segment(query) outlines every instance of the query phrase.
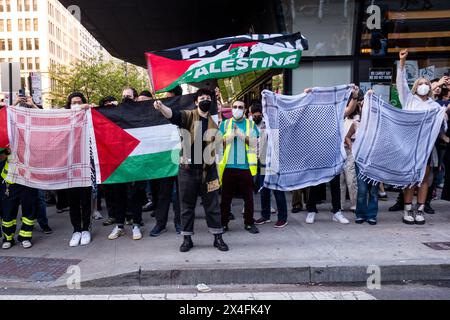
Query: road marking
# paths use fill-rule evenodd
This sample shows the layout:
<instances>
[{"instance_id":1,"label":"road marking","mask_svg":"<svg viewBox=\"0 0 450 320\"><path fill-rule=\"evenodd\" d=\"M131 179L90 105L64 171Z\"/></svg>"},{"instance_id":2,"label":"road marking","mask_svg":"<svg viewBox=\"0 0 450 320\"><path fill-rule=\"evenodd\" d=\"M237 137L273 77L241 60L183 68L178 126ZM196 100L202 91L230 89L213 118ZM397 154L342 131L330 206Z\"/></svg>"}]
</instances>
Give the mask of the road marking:
<instances>
[{"instance_id":1,"label":"road marking","mask_svg":"<svg viewBox=\"0 0 450 320\"><path fill-rule=\"evenodd\" d=\"M64 300L377 300L374 296L362 291L341 291L337 292L327 291L321 292L266 292L244 293L203 293L185 294L141 294L119 295L34 295L30 296L22 295L0 295L0 300Z\"/></svg>"}]
</instances>

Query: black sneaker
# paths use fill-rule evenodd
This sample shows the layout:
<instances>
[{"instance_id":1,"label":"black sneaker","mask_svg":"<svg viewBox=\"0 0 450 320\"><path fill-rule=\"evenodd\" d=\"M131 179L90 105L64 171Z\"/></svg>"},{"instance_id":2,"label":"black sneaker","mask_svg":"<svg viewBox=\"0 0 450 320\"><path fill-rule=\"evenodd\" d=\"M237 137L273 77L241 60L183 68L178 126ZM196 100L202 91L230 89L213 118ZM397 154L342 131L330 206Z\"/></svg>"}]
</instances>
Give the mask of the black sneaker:
<instances>
[{"instance_id":1,"label":"black sneaker","mask_svg":"<svg viewBox=\"0 0 450 320\"><path fill-rule=\"evenodd\" d=\"M428 214L435 214L435 210L432 208L430 204L425 204L424 211L425 212Z\"/></svg>"},{"instance_id":2,"label":"black sneaker","mask_svg":"<svg viewBox=\"0 0 450 320\"><path fill-rule=\"evenodd\" d=\"M103 222L103 226L107 226L112 225L116 223L116 219L115 218L111 218L111 217L109 218L105 221Z\"/></svg>"},{"instance_id":3,"label":"black sneaker","mask_svg":"<svg viewBox=\"0 0 450 320\"><path fill-rule=\"evenodd\" d=\"M297 208L293 208L292 211L292 213L298 213L302 211L304 209L300 207Z\"/></svg>"},{"instance_id":4,"label":"black sneaker","mask_svg":"<svg viewBox=\"0 0 450 320\"><path fill-rule=\"evenodd\" d=\"M367 220L367 222L370 223L368 224L373 226L377 225L377 220L375 219L371 219Z\"/></svg>"},{"instance_id":5,"label":"black sneaker","mask_svg":"<svg viewBox=\"0 0 450 320\"><path fill-rule=\"evenodd\" d=\"M389 208L389 212L403 211L404 207L404 205L400 203L397 202L395 205Z\"/></svg>"},{"instance_id":6,"label":"black sneaker","mask_svg":"<svg viewBox=\"0 0 450 320\"><path fill-rule=\"evenodd\" d=\"M364 218L356 218L355 221L356 224L362 224L367 220Z\"/></svg>"},{"instance_id":7,"label":"black sneaker","mask_svg":"<svg viewBox=\"0 0 450 320\"><path fill-rule=\"evenodd\" d=\"M245 227L245 231L246 229L249 233L254 234L258 234L259 232L258 228L253 224L254 225L246 225Z\"/></svg>"},{"instance_id":8,"label":"black sneaker","mask_svg":"<svg viewBox=\"0 0 450 320\"><path fill-rule=\"evenodd\" d=\"M219 250L224 252L229 251L229 249L228 245L224 242L221 234L217 235L215 235L214 247L215 247Z\"/></svg>"},{"instance_id":9,"label":"black sneaker","mask_svg":"<svg viewBox=\"0 0 450 320\"><path fill-rule=\"evenodd\" d=\"M186 252L190 251L193 247L194 246L192 240L191 236L184 236L184 241L181 246L180 248L180 252Z\"/></svg>"},{"instance_id":10,"label":"black sneaker","mask_svg":"<svg viewBox=\"0 0 450 320\"><path fill-rule=\"evenodd\" d=\"M48 235L53 233L53 230L48 226L50 225L46 225L41 227L43 233Z\"/></svg>"}]
</instances>

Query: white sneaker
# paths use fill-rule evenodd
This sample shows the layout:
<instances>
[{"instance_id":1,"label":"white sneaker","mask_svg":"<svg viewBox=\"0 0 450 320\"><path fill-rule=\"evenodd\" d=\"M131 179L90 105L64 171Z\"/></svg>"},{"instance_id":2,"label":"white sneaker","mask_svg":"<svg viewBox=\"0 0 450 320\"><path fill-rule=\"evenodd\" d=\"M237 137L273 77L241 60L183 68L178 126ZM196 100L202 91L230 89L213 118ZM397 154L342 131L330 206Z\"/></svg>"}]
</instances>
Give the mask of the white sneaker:
<instances>
[{"instance_id":1,"label":"white sneaker","mask_svg":"<svg viewBox=\"0 0 450 320\"><path fill-rule=\"evenodd\" d=\"M80 244L80 242L82 235L80 232L77 232L73 233L73 234L69 244L71 248L72 247L78 247Z\"/></svg>"},{"instance_id":2,"label":"white sneaker","mask_svg":"<svg viewBox=\"0 0 450 320\"><path fill-rule=\"evenodd\" d=\"M102 220L103 218L102 214L97 210L96 210L93 215L93 219L96 220Z\"/></svg>"},{"instance_id":3,"label":"white sneaker","mask_svg":"<svg viewBox=\"0 0 450 320\"><path fill-rule=\"evenodd\" d=\"M124 230L116 226L108 237L109 240L114 240L125 234Z\"/></svg>"},{"instance_id":4,"label":"white sneaker","mask_svg":"<svg viewBox=\"0 0 450 320\"><path fill-rule=\"evenodd\" d=\"M28 240L24 240L26 241L22 241L21 244L23 248L28 249L32 247L34 245Z\"/></svg>"},{"instance_id":5,"label":"white sneaker","mask_svg":"<svg viewBox=\"0 0 450 320\"><path fill-rule=\"evenodd\" d=\"M142 234L140 229L139 226L134 226L133 229L133 240L141 240L142 238Z\"/></svg>"},{"instance_id":6,"label":"white sneaker","mask_svg":"<svg viewBox=\"0 0 450 320\"><path fill-rule=\"evenodd\" d=\"M309 212L306 219L306 223L309 224L314 224L315 220L316 213L314 212Z\"/></svg>"},{"instance_id":7,"label":"white sneaker","mask_svg":"<svg viewBox=\"0 0 450 320\"><path fill-rule=\"evenodd\" d=\"M81 235L81 242L80 242L82 246L85 246L90 244L91 240L91 233L88 231L83 231Z\"/></svg>"},{"instance_id":8,"label":"white sneaker","mask_svg":"<svg viewBox=\"0 0 450 320\"><path fill-rule=\"evenodd\" d=\"M12 243L10 242L4 242L2 245L2 249L7 250L11 248L12 247Z\"/></svg>"},{"instance_id":9,"label":"white sneaker","mask_svg":"<svg viewBox=\"0 0 450 320\"><path fill-rule=\"evenodd\" d=\"M338 222L342 224L348 224L351 222L343 216L342 212L338 211L340 212L335 213L333 216L333 221Z\"/></svg>"},{"instance_id":10,"label":"white sneaker","mask_svg":"<svg viewBox=\"0 0 450 320\"><path fill-rule=\"evenodd\" d=\"M411 225L415 224L415 221L414 212L411 205L406 205L405 208L403 215L403 222L406 224Z\"/></svg>"}]
</instances>

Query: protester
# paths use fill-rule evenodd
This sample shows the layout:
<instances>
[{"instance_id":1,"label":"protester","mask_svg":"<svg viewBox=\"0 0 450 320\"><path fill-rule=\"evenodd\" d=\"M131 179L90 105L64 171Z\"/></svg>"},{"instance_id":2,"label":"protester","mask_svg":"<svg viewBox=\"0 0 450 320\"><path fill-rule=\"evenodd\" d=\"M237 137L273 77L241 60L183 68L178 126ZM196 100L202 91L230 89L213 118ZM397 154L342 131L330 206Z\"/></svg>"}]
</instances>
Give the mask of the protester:
<instances>
[{"instance_id":1,"label":"protester","mask_svg":"<svg viewBox=\"0 0 450 320\"><path fill-rule=\"evenodd\" d=\"M135 182L108 185L109 193L109 200L113 202L110 203L113 213L112 215L115 220L116 225L108 237L109 240L115 240L121 236L125 235L124 224L133 225L132 230L132 240L142 240L142 233L140 228L143 224L142 215L143 198L145 197L145 193L146 181L139 181ZM133 88L128 88L123 89L122 98L123 103L136 103L138 96L137 91ZM126 217L128 210L131 214L131 216Z\"/></svg>"},{"instance_id":2,"label":"protester","mask_svg":"<svg viewBox=\"0 0 450 320\"><path fill-rule=\"evenodd\" d=\"M377 225L378 203L379 184L365 179L359 175L360 170L357 164L356 167L356 173L358 174L357 181L357 197L356 214L356 218L355 222L358 224L362 224L367 221L370 225ZM351 152L355 136L358 129L360 120L359 119L354 121L349 130L345 138L345 144ZM368 94L374 94L370 90ZM361 107L364 105L362 103Z\"/></svg>"},{"instance_id":3,"label":"protester","mask_svg":"<svg viewBox=\"0 0 450 320\"><path fill-rule=\"evenodd\" d=\"M214 143L210 140L205 142L203 138L207 132L211 136L217 136L217 125L212 118L210 114L213 99L212 93L205 89L201 89L196 92L195 98L196 110L188 111L173 111L159 101L154 102L155 109L159 110L169 121L183 129L183 151L178 179L179 179L181 209L182 221L182 233L184 240L180 248L180 252L189 252L193 247L192 236L194 232L195 211L198 195L202 197L203 205L209 230L215 236L214 246L222 251L230 250L222 238L223 230L219 205L219 189L220 187L215 159ZM210 159L203 158L203 155L206 148L210 151ZM196 148L202 152L195 152Z\"/></svg>"},{"instance_id":4,"label":"protester","mask_svg":"<svg viewBox=\"0 0 450 320\"><path fill-rule=\"evenodd\" d=\"M403 50L399 52L400 61L397 72L397 90L398 88L400 102L404 110L420 110L432 108L440 108L440 105L432 99L433 93L431 84L429 80L425 78L420 78L415 81L412 89L409 88L407 79L405 66L408 55L408 50ZM418 188L417 203L417 207L413 209L414 188L408 188L404 190L404 201L405 203L403 217L403 222L410 225L415 224L421 225L425 224L425 207L431 174L431 165L433 161L433 157L430 157L426 170L425 177L422 183ZM424 141L423 143L428 143Z\"/></svg>"},{"instance_id":5,"label":"protester","mask_svg":"<svg viewBox=\"0 0 450 320\"><path fill-rule=\"evenodd\" d=\"M266 131L266 125L263 118L262 106L259 102L253 104L250 109L250 113L255 124L259 132L258 145L258 164L260 193L261 195L261 218L255 221L255 225L262 225L267 223L271 223L271 196L272 190L264 187L266 164L266 156L268 139L268 135ZM274 226L276 228L282 228L286 227L288 223L288 218L286 196L284 192L277 190L273 190L278 210L278 219Z\"/></svg>"},{"instance_id":6,"label":"protester","mask_svg":"<svg viewBox=\"0 0 450 320\"><path fill-rule=\"evenodd\" d=\"M332 205L332 220L339 223L344 224L350 224L349 220L342 214L341 210L341 206L340 175L336 175L330 182L331 195ZM320 189L320 185L310 187L309 200L308 198L307 209L308 213L306 219L306 224L314 224L317 213L318 213L317 204L319 200ZM345 109L344 114L344 119L353 113L356 109L359 96L359 87L355 86L354 87L352 92L352 96ZM309 88L310 89L305 89L305 93L309 93L313 90Z\"/></svg>"},{"instance_id":7,"label":"protester","mask_svg":"<svg viewBox=\"0 0 450 320\"><path fill-rule=\"evenodd\" d=\"M257 140L259 132L253 121L244 118L244 114L246 107L243 101L237 100L232 104L233 114L233 118L222 122L220 127L220 131L223 136L225 149L223 158L219 166L219 177L222 184L222 197L221 205L222 223L225 231L229 231L229 214L231 211L231 204L233 197L236 191L243 196L245 205L244 216L244 220L245 230L253 234L259 233L259 229L255 226L254 215L253 186L253 178L257 173Z\"/></svg>"},{"instance_id":8,"label":"protester","mask_svg":"<svg viewBox=\"0 0 450 320\"><path fill-rule=\"evenodd\" d=\"M156 224L150 233L150 237L156 237L167 231L166 227L168 220L168 215L171 201L173 203L174 215L174 226L177 234L181 234L181 215L179 198L178 183L177 177L169 177L167 178L157 179L152 182L152 193L154 190L153 186L157 183L157 189L156 195L157 199L156 203L157 203L155 212ZM179 85L166 94L166 98L180 96L183 94L183 90Z\"/></svg>"},{"instance_id":9,"label":"protester","mask_svg":"<svg viewBox=\"0 0 450 320\"><path fill-rule=\"evenodd\" d=\"M32 238L36 215L36 206L38 199L38 190L36 189L12 183L11 181L7 181L8 169L8 162L7 157L10 153L10 149L0 149L0 161L5 161L1 173L0 190L3 215L2 220L2 226L3 240L2 249L10 249L15 243L14 237L16 230L18 211L20 205L22 209L22 225L19 233L18 240L21 244L23 248L27 249L32 247Z\"/></svg>"},{"instance_id":10,"label":"protester","mask_svg":"<svg viewBox=\"0 0 450 320\"><path fill-rule=\"evenodd\" d=\"M71 223L73 227L74 231L70 240L69 245L71 247L78 247L81 243L82 247L91 244L91 231L90 233L92 206L91 208L92 187L84 187L82 188L73 188L68 190L69 210ZM87 100L82 93L74 92L67 99L66 109L76 110L86 105L87 105Z\"/></svg>"},{"instance_id":11,"label":"protester","mask_svg":"<svg viewBox=\"0 0 450 320\"><path fill-rule=\"evenodd\" d=\"M153 96L150 91L146 90L145 90L141 92L138 97L137 100L139 102L152 100L153 98Z\"/></svg>"}]
</instances>

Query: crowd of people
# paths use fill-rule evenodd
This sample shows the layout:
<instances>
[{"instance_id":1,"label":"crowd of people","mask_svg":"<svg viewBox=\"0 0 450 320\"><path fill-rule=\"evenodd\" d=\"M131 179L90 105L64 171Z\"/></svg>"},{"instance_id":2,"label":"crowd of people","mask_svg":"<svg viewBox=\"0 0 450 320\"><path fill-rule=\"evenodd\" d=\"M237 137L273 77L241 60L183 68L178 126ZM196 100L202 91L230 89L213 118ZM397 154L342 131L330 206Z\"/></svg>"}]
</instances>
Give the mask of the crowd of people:
<instances>
[{"instance_id":1,"label":"crowd of people","mask_svg":"<svg viewBox=\"0 0 450 320\"><path fill-rule=\"evenodd\" d=\"M222 235L230 230L230 221L235 219L231 209L232 199L239 196L245 201L242 209L244 229L251 234L259 234L259 225L272 223L271 217L273 213L278 213L274 228L285 228L288 224L288 206L285 192L264 188L267 135L261 101L253 101L249 107L244 101L236 100L228 107L221 103L220 91L212 92L201 88L195 95L196 109L180 111L172 110L157 99L152 106L174 125L189 132L192 143L181 148L192 152L181 155L178 176L159 179L118 184L110 184L52 192L30 188L7 181L9 148L0 149L1 184L0 189L3 249L9 249L14 245L19 207L22 213L21 226L17 239L24 248L31 248L36 220L44 233L52 234L46 214L47 206L55 204L58 213L69 211L73 232L69 243L70 247L85 246L91 243L91 219L104 220L103 226L114 226L107 239L114 240L125 235L125 225L131 225L132 240L142 240L143 212L151 211L156 223L148 234L156 238L167 231L170 203L173 205L175 232L183 236L180 252L189 252L194 246L193 239L196 208L199 196L204 210L209 231L214 237L213 245L220 251L229 251ZM364 104L364 93L355 85L346 108L344 120L346 130L345 147L347 158L344 172L330 180L330 186L332 207L331 217L336 223L349 224L349 216L345 217L343 211L355 212L355 223L377 225L378 201L387 199L385 186L359 178L359 170L352 153L352 147L359 125ZM443 188L442 199L450 201L450 124L447 117L429 160L425 178L420 186L400 190L397 202L389 211L403 211L403 223L410 225L424 225L426 220L425 215L435 213L430 203L436 196L436 188ZM450 116L449 97L450 81L448 77L431 81L424 78L417 79L411 90L406 80L405 65L408 52L404 49L400 54L400 62L397 72L397 85L400 101L404 110L420 110L424 108L447 108ZM292 192L292 214L306 210L306 223L313 224L318 213L317 205L326 199L326 184ZM202 139L208 130L216 130L223 138L223 157L219 163L206 161L203 156L214 142ZM145 91L139 94L134 88L127 88L123 91L122 102L129 102L154 100L151 92ZM92 107L81 93L75 92L68 97L66 109L76 109ZM106 97L99 102L99 107L110 108L121 108L116 97ZM19 97L14 104L20 107L37 108L31 98ZM219 102L219 122L214 121L210 111L214 100ZM254 195L260 193L261 212L259 217L255 216ZM167 97L181 96L183 92L180 86L167 93ZM276 201L276 211L271 204L272 192ZM414 194L418 201L413 205ZM102 212L107 211L107 218ZM306 88L305 93L312 91Z\"/></svg>"}]
</instances>

